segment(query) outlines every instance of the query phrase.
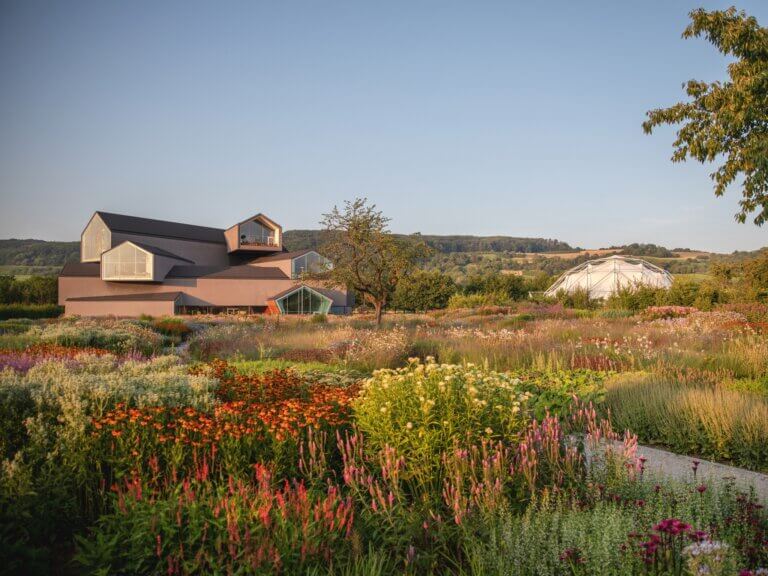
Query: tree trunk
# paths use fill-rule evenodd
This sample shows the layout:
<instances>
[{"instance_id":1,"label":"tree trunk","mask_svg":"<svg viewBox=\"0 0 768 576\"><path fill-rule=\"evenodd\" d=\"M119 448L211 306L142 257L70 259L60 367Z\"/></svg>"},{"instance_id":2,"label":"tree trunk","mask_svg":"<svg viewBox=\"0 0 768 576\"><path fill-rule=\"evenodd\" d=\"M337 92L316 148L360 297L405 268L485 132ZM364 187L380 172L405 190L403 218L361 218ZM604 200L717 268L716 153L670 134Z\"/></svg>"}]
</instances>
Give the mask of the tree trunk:
<instances>
[{"instance_id":1,"label":"tree trunk","mask_svg":"<svg viewBox=\"0 0 768 576\"><path fill-rule=\"evenodd\" d=\"M376 319L376 326L379 327L381 326L382 318L383 307L383 303L379 301L374 302L374 303Z\"/></svg>"}]
</instances>

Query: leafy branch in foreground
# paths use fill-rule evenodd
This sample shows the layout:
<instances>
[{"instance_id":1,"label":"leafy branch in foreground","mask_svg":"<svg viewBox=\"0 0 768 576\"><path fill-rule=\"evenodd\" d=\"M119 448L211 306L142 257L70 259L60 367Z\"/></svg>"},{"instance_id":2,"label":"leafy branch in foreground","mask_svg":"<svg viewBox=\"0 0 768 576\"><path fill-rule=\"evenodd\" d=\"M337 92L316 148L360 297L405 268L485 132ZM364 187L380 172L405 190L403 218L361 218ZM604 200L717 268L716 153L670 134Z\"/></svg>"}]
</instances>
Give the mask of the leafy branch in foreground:
<instances>
[{"instance_id":1,"label":"leafy branch in foreground","mask_svg":"<svg viewBox=\"0 0 768 576\"><path fill-rule=\"evenodd\" d=\"M691 158L703 163L723 159L722 163L711 175L716 196L722 196L729 186L742 176L742 198L736 219L743 224L749 214L756 212L754 223L761 226L768 218L768 29L761 27L755 19L732 7L723 11L694 10L690 13L691 23L682 34L684 38L705 36L723 55L736 59L728 65L729 81L708 83L691 79L683 86L691 101L678 103L670 107L652 110L647 113L648 118L643 124L644 131L649 134L658 126L682 124L674 143L673 162L681 162Z\"/></svg>"}]
</instances>

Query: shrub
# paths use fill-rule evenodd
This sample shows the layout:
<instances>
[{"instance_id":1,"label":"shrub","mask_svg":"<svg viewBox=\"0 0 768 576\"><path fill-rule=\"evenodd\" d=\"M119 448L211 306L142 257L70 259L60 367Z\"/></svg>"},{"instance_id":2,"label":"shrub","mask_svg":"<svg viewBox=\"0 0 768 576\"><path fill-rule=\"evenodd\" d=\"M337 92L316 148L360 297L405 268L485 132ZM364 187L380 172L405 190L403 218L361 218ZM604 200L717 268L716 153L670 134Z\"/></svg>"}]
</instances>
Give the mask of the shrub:
<instances>
[{"instance_id":1,"label":"shrub","mask_svg":"<svg viewBox=\"0 0 768 576\"><path fill-rule=\"evenodd\" d=\"M0 320L26 318L30 319L47 318L54 318L59 316L64 312L63 307L53 304L0 304Z\"/></svg>"},{"instance_id":2,"label":"shrub","mask_svg":"<svg viewBox=\"0 0 768 576\"><path fill-rule=\"evenodd\" d=\"M25 304L42 305L47 304L51 305L57 303L58 284L58 280L56 276L32 276L28 278L22 279L11 276L0 276L0 304Z\"/></svg>"},{"instance_id":3,"label":"shrub","mask_svg":"<svg viewBox=\"0 0 768 576\"><path fill-rule=\"evenodd\" d=\"M395 370L379 370L363 386L360 399L354 406L356 422L368 440L376 449L391 448L404 458L412 474L420 475L424 482L431 483L435 478L434 473L440 466L441 454L453 448L456 442L466 446L486 439L512 438L520 432L526 421L526 403L529 395L519 389L519 381L505 374L484 371L474 366L440 365L433 362L422 363L413 359L406 367Z\"/></svg>"},{"instance_id":4,"label":"shrub","mask_svg":"<svg viewBox=\"0 0 768 576\"><path fill-rule=\"evenodd\" d=\"M265 342L265 325L253 323L247 323L229 323L210 326L193 334L189 340L189 352L193 358L201 360L211 360L215 358L225 358L235 355L250 359L262 359L272 354Z\"/></svg>"},{"instance_id":5,"label":"shrub","mask_svg":"<svg viewBox=\"0 0 768 576\"><path fill-rule=\"evenodd\" d=\"M424 311L445 308L457 289L455 282L451 277L440 272L425 272L421 271L407 276L400 280L394 293L391 303L391 307L398 310L413 311Z\"/></svg>"},{"instance_id":6,"label":"shrub","mask_svg":"<svg viewBox=\"0 0 768 576\"><path fill-rule=\"evenodd\" d=\"M609 308L617 309L630 310L636 312L663 302L665 293L665 289L642 285L635 286L626 286L621 288L606 299L605 305Z\"/></svg>"},{"instance_id":7,"label":"shrub","mask_svg":"<svg viewBox=\"0 0 768 576\"><path fill-rule=\"evenodd\" d=\"M151 327L155 330L166 336L181 340L182 339L192 332L192 330L182 319L178 318L169 317L151 321Z\"/></svg>"},{"instance_id":8,"label":"shrub","mask_svg":"<svg viewBox=\"0 0 768 576\"><path fill-rule=\"evenodd\" d=\"M56 344L61 346L103 348L118 354L122 354L130 352L138 352L148 355L161 351L163 344L163 338L155 331L136 322L113 320L101 320L79 319L49 324L43 327L37 327L28 333L35 336L41 344Z\"/></svg>"},{"instance_id":9,"label":"shrub","mask_svg":"<svg viewBox=\"0 0 768 576\"><path fill-rule=\"evenodd\" d=\"M583 310L595 308L599 303L591 298L588 290L582 288L578 288L571 291L559 290L555 298L566 308L585 309Z\"/></svg>"},{"instance_id":10,"label":"shrub","mask_svg":"<svg viewBox=\"0 0 768 576\"><path fill-rule=\"evenodd\" d=\"M328 319L326 314L313 314L310 318L310 323L313 324L324 324L328 322Z\"/></svg>"},{"instance_id":11,"label":"shrub","mask_svg":"<svg viewBox=\"0 0 768 576\"><path fill-rule=\"evenodd\" d=\"M509 306L512 302L508 295L500 291L495 292L466 294L453 294L448 301L447 307L452 309L473 308L492 306Z\"/></svg>"}]
</instances>

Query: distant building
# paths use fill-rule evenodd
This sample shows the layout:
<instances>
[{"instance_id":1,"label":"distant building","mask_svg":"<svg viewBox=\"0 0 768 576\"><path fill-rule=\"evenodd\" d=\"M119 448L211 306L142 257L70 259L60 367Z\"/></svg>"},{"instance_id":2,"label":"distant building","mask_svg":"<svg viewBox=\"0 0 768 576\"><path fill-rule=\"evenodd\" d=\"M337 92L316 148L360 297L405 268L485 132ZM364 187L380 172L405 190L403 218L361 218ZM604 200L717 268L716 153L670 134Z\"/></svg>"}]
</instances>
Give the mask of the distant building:
<instances>
[{"instance_id":1,"label":"distant building","mask_svg":"<svg viewBox=\"0 0 768 576\"><path fill-rule=\"evenodd\" d=\"M65 306L65 315L102 316L109 315L130 317L145 314L157 316L183 313L244 311L252 313L264 312L278 314L347 313L353 304L346 290L330 289L304 279L306 273L320 271L331 265L328 260L313 250L287 252L282 245L282 227L261 213L225 229L214 228L101 212L95 212L81 234L81 262L66 264L59 277L59 304Z\"/></svg>"},{"instance_id":2,"label":"distant building","mask_svg":"<svg viewBox=\"0 0 768 576\"><path fill-rule=\"evenodd\" d=\"M556 282L545 292L545 296L556 296L558 292L563 291L569 293L579 290L587 291L591 299L606 299L623 288L638 286L648 286L656 288L668 288L672 285L673 279L670 273L644 260L636 258L613 255L608 257L585 262L572 268L560 276Z\"/></svg>"}]
</instances>

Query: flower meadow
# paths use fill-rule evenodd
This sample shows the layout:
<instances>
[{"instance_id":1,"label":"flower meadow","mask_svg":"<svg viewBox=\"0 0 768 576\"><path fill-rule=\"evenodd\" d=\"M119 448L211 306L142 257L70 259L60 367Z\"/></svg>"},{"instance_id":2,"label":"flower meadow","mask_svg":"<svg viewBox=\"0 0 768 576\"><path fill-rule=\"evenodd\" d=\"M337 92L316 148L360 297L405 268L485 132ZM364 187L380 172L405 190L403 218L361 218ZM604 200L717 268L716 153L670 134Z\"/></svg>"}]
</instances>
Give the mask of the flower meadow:
<instances>
[{"instance_id":1,"label":"flower meadow","mask_svg":"<svg viewBox=\"0 0 768 576\"><path fill-rule=\"evenodd\" d=\"M12 574L348 574L650 575L763 574L768 565L768 515L757 497L728 481L711 481L695 473L702 454L762 469L765 460L760 357L763 336L745 323L733 325L733 312L697 319L698 312L660 310L644 318L510 318L509 313L471 318L408 317L379 333L360 321L301 322L213 322L193 332L166 321L72 321L35 325L0 350L0 572ZM638 440L650 437L691 456L691 478L675 480L651 474L638 451ZM697 406L662 428L679 409L655 415L665 403L681 407L688 392ZM725 429L697 425L718 410L735 422ZM715 394L718 398L705 407L700 395ZM179 339L189 339L189 349L176 350ZM702 432L684 444L688 428ZM149 332L153 338L127 338Z\"/></svg>"}]
</instances>

